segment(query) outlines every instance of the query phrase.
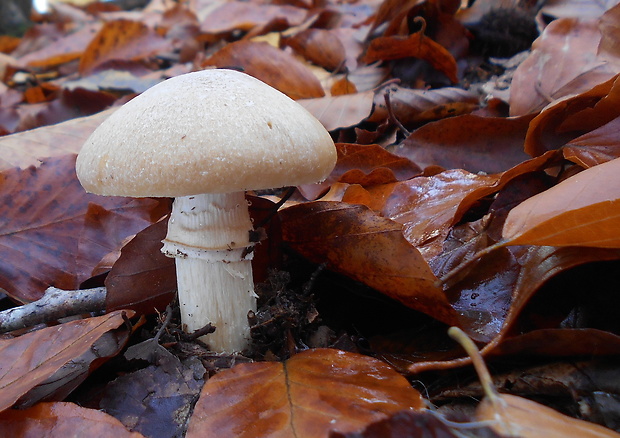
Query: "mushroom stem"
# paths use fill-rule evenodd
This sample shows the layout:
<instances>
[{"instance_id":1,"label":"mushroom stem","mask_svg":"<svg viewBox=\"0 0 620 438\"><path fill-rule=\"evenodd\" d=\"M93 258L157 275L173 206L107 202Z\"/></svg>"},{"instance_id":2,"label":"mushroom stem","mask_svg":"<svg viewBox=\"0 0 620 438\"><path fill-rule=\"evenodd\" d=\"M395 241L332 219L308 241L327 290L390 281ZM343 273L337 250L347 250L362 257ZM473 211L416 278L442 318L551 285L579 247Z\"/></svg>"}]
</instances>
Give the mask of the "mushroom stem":
<instances>
[{"instance_id":1,"label":"mushroom stem","mask_svg":"<svg viewBox=\"0 0 620 438\"><path fill-rule=\"evenodd\" d=\"M162 251L167 256L176 258L178 292L182 321L185 331L190 332L200 329L210 323L216 327L216 331L202 338L214 352L240 352L249 345L249 334L248 311L256 311L256 297L253 286L249 232L253 228L243 191L226 194L203 194L175 198Z\"/></svg>"}]
</instances>

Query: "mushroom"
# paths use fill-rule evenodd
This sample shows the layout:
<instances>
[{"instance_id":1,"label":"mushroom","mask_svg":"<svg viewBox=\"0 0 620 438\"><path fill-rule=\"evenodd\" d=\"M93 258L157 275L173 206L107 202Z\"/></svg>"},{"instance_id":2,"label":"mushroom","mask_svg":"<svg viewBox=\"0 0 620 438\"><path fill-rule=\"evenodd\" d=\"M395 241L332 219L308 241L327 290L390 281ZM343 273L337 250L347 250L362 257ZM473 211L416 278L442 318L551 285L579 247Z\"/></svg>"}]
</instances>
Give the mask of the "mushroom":
<instances>
[{"instance_id":1,"label":"mushroom","mask_svg":"<svg viewBox=\"0 0 620 438\"><path fill-rule=\"evenodd\" d=\"M162 252L175 259L182 323L186 331L192 332L211 323L217 330L204 338L214 352L240 352L249 345L248 312L257 310L251 267L253 242L249 238L253 228L244 191L292 186L324 180L335 166L336 152L332 139L321 123L295 101L255 78L237 71L212 69L184 74L159 83L119 108L94 131L82 147L76 162L77 175L85 190L96 194L138 197L175 197Z\"/></svg>"}]
</instances>

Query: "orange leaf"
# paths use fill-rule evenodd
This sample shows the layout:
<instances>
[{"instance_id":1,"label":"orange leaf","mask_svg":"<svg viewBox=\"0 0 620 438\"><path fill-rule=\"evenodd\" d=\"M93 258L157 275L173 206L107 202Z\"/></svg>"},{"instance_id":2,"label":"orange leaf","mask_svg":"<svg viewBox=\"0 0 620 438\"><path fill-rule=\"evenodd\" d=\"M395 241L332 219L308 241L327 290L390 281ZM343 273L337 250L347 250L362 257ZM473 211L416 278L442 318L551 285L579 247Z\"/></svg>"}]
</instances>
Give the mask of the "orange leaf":
<instances>
[{"instance_id":1,"label":"orange leaf","mask_svg":"<svg viewBox=\"0 0 620 438\"><path fill-rule=\"evenodd\" d=\"M82 55L79 67L80 74L84 75L94 71L99 66L110 60L139 60L144 59L171 48L170 43L142 23L128 20L117 20L106 23L90 43Z\"/></svg>"},{"instance_id":2,"label":"orange leaf","mask_svg":"<svg viewBox=\"0 0 620 438\"><path fill-rule=\"evenodd\" d=\"M107 332L118 327L124 323L123 314L133 316L133 311L117 311L112 313L97 317L74 321L28 333L17 338L0 340L0 410L6 409L15 403L22 396L52 375L69 361L80 356L90 348L94 342Z\"/></svg>"},{"instance_id":3,"label":"orange leaf","mask_svg":"<svg viewBox=\"0 0 620 438\"><path fill-rule=\"evenodd\" d=\"M595 130L581 136L573 140L561 149L565 158L578 164L585 168L594 166L620 157L620 117L619 117Z\"/></svg>"},{"instance_id":4,"label":"orange leaf","mask_svg":"<svg viewBox=\"0 0 620 438\"><path fill-rule=\"evenodd\" d=\"M286 94L293 99L320 97L325 94L319 81L307 67L291 55L275 48L266 42L238 41L226 45L203 63L203 67L207 66L230 67L242 67L246 73L255 77Z\"/></svg>"},{"instance_id":5,"label":"orange leaf","mask_svg":"<svg viewBox=\"0 0 620 438\"><path fill-rule=\"evenodd\" d=\"M0 416L0 435L7 437L32 438L44 437L49 438L81 437L116 438L139 438L144 436L140 433L128 431L119 420L99 410L83 408L72 403L57 402L55 403L41 403L27 410L14 410L3 412Z\"/></svg>"},{"instance_id":6,"label":"orange leaf","mask_svg":"<svg viewBox=\"0 0 620 438\"><path fill-rule=\"evenodd\" d=\"M620 171L620 159L614 159L581 172L546 191L526 200L510 211L503 228L503 237L507 244L514 245L585 246L607 248L620 248L620 180L617 176Z\"/></svg>"},{"instance_id":7,"label":"orange leaf","mask_svg":"<svg viewBox=\"0 0 620 438\"><path fill-rule=\"evenodd\" d=\"M186 437L191 438L214 436L223 438L240 436L281 437L302 436L307 438L328 436L331 430L343 433L356 431L373 422L402 410L419 410L423 408L421 396L403 377L386 364L373 358L331 349L316 349L299 353L284 363L270 362L243 364L219 373L207 381L194 410Z\"/></svg>"},{"instance_id":8,"label":"orange leaf","mask_svg":"<svg viewBox=\"0 0 620 438\"><path fill-rule=\"evenodd\" d=\"M442 72L454 83L458 83L457 70L458 70L455 59L444 47L437 43L420 31L411 35L407 38L395 37L379 37L371 41L369 48L363 58L364 62L369 64L379 60L391 60L412 57L422 59L430 63L433 67Z\"/></svg>"}]
</instances>

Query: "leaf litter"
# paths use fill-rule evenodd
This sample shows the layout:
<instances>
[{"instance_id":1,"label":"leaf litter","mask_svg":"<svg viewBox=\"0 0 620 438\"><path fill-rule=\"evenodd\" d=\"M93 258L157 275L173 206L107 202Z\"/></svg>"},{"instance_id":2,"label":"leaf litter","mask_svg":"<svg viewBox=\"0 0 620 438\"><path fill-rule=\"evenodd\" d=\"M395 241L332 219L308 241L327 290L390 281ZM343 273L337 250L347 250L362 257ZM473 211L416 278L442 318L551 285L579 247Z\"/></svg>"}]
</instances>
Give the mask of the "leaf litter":
<instances>
[{"instance_id":1,"label":"leaf litter","mask_svg":"<svg viewBox=\"0 0 620 438\"><path fill-rule=\"evenodd\" d=\"M458 385L445 375L471 377L470 360L446 334L449 326L458 326L477 342L485 359L500 369L513 360L528 361L542 381L568 359L582 358L581 369L619 353L616 294L618 266L616 160L618 106L618 4L585 4L586 15L570 0L533 5L479 0L467 9L457 0L328 2L316 7L303 1L287 4L233 1L217 4L202 0L172 5L153 0L142 9L123 11L116 5L93 3L87 6L53 3L51 15L37 16L26 34L0 47L7 54L0 59L0 194L2 198L0 286L12 300L5 307L36 300L48 286L70 289L106 286L106 310L5 335L7 346L29 341L39 364L34 370L7 353L0 362L1 378L8 379L0 428L15 436L58 434L70 427L123 436L198 436L212 429L219 436L396 436L419 436L430 431L448 436L498 436L497 419L519 436L552 436L570 424L585 436L617 436L616 388L601 385L581 390L579 402L591 408L567 413L611 428L574 421L513 395L492 395L473 412L472 405L444 395ZM116 107L162 79L199 68L240 68L298 100L330 130L339 150L337 168L323 184L257 194L251 201L259 244L254 262L260 306L252 316L254 348L237 355L217 355L181 329L174 305L175 274L170 261L159 253L170 200L105 199L84 193L73 173L74 157L92 130ZM502 78L511 93L480 94L495 87L506 62L488 57L526 59ZM525 395L517 385L502 390ZM549 390L543 383L534 396ZM604 372L618 376L613 365Z\"/></svg>"}]
</instances>

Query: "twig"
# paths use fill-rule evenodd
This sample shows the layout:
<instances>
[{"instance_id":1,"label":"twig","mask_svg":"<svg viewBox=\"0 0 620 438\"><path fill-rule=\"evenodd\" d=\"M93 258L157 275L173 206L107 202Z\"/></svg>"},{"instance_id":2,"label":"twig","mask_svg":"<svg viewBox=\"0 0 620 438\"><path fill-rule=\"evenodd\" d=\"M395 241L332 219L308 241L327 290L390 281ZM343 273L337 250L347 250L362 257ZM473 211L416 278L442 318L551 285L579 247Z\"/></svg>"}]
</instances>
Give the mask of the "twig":
<instances>
[{"instance_id":1,"label":"twig","mask_svg":"<svg viewBox=\"0 0 620 438\"><path fill-rule=\"evenodd\" d=\"M0 312L0 333L21 329L39 324L57 320L69 316L105 310L105 301L107 290L104 286L92 289L67 291L50 286L45 292L42 298L34 302Z\"/></svg>"}]
</instances>

